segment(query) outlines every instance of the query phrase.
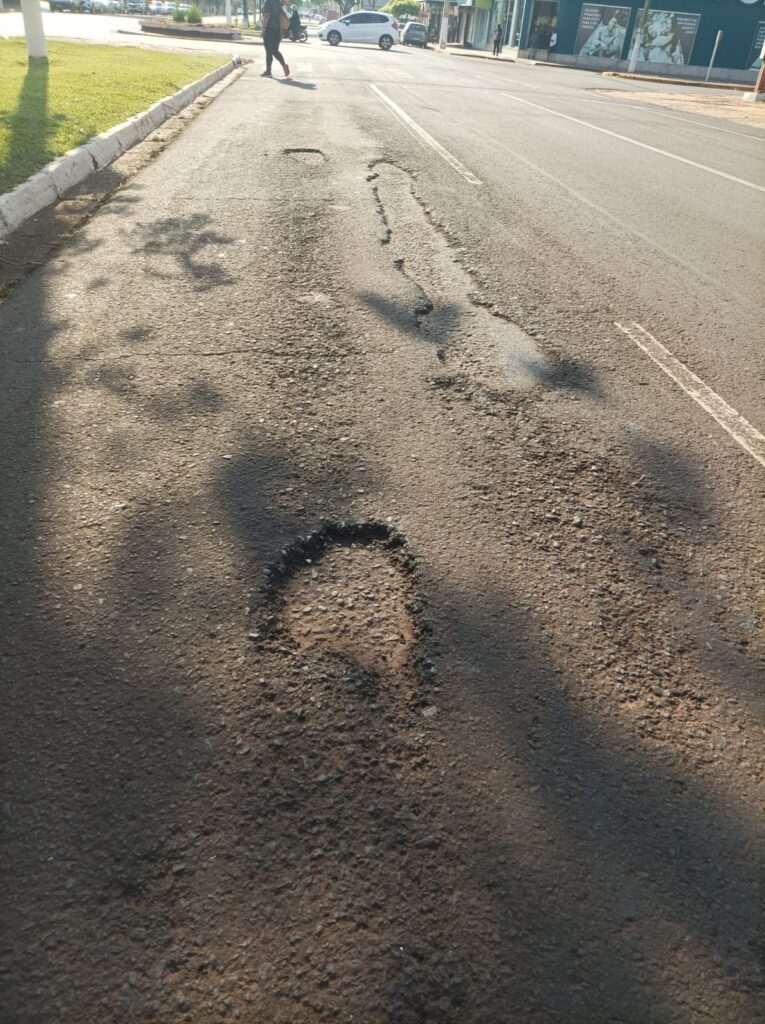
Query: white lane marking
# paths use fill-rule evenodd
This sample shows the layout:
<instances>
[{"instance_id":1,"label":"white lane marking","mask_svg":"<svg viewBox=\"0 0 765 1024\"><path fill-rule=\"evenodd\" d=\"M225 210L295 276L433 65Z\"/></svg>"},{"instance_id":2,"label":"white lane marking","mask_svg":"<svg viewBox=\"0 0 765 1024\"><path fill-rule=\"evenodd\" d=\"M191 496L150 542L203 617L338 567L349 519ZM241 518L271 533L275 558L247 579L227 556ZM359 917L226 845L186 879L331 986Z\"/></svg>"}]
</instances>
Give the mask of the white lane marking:
<instances>
[{"instance_id":1,"label":"white lane marking","mask_svg":"<svg viewBox=\"0 0 765 1024\"><path fill-rule=\"evenodd\" d=\"M761 305L748 296L738 293L721 284L719 279L705 273L695 265L687 261L646 234L596 203L583 194L508 146L514 158L554 184L574 198L578 202L590 208L622 230L632 235L662 255L668 260L681 267L701 281L715 289L726 291L731 300L757 311L761 309Z\"/></svg>"},{"instance_id":2,"label":"white lane marking","mask_svg":"<svg viewBox=\"0 0 765 1024\"><path fill-rule=\"evenodd\" d=\"M643 106L636 104L625 103L616 97L612 97L612 101L633 109L670 119L685 122L696 126L761 142L765 142L765 137L758 136L722 127L701 122L674 114L668 113L662 110L656 110L653 105Z\"/></svg>"},{"instance_id":3,"label":"white lane marking","mask_svg":"<svg viewBox=\"0 0 765 1024\"><path fill-rule=\"evenodd\" d=\"M736 440L738 444L765 467L765 436L758 431L682 363L678 360L652 335L639 324L634 321L629 327L618 323L614 324L640 348L693 399L703 408Z\"/></svg>"},{"instance_id":4,"label":"white lane marking","mask_svg":"<svg viewBox=\"0 0 765 1024\"><path fill-rule=\"evenodd\" d=\"M470 184L479 186L483 183L474 175L415 121L381 90L375 84L369 84L369 87L392 112L397 119L412 131L431 147Z\"/></svg>"},{"instance_id":5,"label":"white lane marking","mask_svg":"<svg viewBox=\"0 0 765 1024\"><path fill-rule=\"evenodd\" d=\"M516 96L503 92L499 94L513 101L527 105L546 112L560 118L576 123L612 137L701 170L711 174L765 193L765 186L760 185L699 163L678 155L618 133L597 125Z\"/></svg>"},{"instance_id":6,"label":"white lane marking","mask_svg":"<svg viewBox=\"0 0 765 1024\"><path fill-rule=\"evenodd\" d=\"M513 81L512 88L522 87L537 93L563 100L575 98L575 102L593 102L599 104L607 104L621 106L670 119L687 122L696 126L761 142L765 142L765 136L759 136L690 119L658 108L658 105L643 101L647 105L642 105L638 102L634 103L625 102L617 96L601 96L577 93L569 86L566 91L551 92L524 81ZM635 90L625 90L622 95L634 95Z\"/></svg>"}]
</instances>

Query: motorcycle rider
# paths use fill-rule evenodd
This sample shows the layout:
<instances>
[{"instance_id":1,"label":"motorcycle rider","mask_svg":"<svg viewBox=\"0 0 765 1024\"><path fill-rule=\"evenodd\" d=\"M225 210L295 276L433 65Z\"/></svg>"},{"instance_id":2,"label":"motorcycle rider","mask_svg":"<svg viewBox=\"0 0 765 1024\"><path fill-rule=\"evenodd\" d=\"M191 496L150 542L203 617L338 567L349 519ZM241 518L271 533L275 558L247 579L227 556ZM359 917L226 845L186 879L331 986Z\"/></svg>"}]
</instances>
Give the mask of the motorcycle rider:
<instances>
[{"instance_id":1,"label":"motorcycle rider","mask_svg":"<svg viewBox=\"0 0 765 1024\"><path fill-rule=\"evenodd\" d=\"M292 12L289 23L289 35L292 40L296 42L299 41L299 37L301 29L300 15L296 6L292 6Z\"/></svg>"}]
</instances>

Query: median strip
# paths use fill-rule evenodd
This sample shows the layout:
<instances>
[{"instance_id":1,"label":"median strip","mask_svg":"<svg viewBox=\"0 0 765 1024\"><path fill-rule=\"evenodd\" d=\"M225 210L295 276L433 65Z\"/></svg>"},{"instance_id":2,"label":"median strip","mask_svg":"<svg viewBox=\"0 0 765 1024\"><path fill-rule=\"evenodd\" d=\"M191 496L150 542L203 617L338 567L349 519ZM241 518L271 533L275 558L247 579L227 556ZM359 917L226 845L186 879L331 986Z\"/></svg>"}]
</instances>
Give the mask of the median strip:
<instances>
[{"instance_id":1,"label":"median strip","mask_svg":"<svg viewBox=\"0 0 765 1024\"><path fill-rule=\"evenodd\" d=\"M125 81L126 94L117 99L104 93L119 85L98 77L97 62L90 76L77 75L75 100L82 98L79 109L71 105L72 96L61 97L61 79L55 76L55 63L50 69L28 68L20 76L18 67L13 68L20 86L16 108L8 111L3 119L6 127L0 133L0 188L8 181L16 186L0 195L0 239L15 230L31 217L53 203L90 174L107 166L237 68L241 62L235 58L215 68L183 88L162 98L143 111L100 133L91 132L93 127L108 121L109 111L130 109L132 101L150 98L153 80L166 88L169 78L188 75L188 69L200 65L199 58L183 58L176 69L163 68L153 79L149 77L138 84ZM119 52L112 47L78 47L94 57L99 50L109 50L112 62L116 63ZM86 139L82 144L62 153L67 143L78 137ZM24 170L34 169L36 162L39 169L17 184ZM60 46L65 57L71 54L72 46ZM211 66L208 57L200 66Z\"/></svg>"}]
</instances>

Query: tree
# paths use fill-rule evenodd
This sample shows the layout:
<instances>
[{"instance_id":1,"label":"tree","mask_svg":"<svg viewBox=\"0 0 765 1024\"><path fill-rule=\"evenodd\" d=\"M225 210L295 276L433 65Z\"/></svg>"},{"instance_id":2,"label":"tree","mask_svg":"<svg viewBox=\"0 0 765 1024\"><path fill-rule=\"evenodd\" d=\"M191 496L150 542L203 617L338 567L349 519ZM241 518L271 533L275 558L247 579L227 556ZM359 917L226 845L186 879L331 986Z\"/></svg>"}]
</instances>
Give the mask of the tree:
<instances>
[{"instance_id":1,"label":"tree","mask_svg":"<svg viewBox=\"0 0 765 1024\"><path fill-rule=\"evenodd\" d=\"M356 6L357 0L339 0L338 6L340 7L341 13L344 16L350 13L355 6Z\"/></svg>"},{"instance_id":2,"label":"tree","mask_svg":"<svg viewBox=\"0 0 765 1024\"><path fill-rule=\"evenodd\" d=\"M382 9L382 11L390 14L397 19L402 19L406 17L416 17L420 15L421 11L421 4L416 0L390 0Z\"/></svg>"}]
</instances>

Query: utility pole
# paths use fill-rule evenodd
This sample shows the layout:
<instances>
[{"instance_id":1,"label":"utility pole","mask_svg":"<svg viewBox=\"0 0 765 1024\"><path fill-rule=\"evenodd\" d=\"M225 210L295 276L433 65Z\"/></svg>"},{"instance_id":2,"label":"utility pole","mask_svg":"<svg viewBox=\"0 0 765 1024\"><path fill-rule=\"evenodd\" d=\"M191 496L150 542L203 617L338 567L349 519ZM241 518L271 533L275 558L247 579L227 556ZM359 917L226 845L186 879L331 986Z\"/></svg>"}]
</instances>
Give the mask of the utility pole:
<instances>
[{"instance_id":1,"label":"utility pole","mask_svg":"<svg viewBox=\"0 0 765 1024\"><path fill-rule=\"evenodd\" d=\"M640 44L640 40L650 7L651 0L646 0L642 12L642 16L638 15L635 26L635 38L628 69L629 73L634 73L635 71ZM637 31L640 27L640 32Z\"/></svg>"},{"instance_id":2,"label":"utility pole","mask_svg":"<svg viewBox=\"0 0 765 1024\"><path fill-rule=\"evenodd\" d=\"M718 30L711 58L705 78L705 82L708 82L714 65L719 45L723 37L723 30Z\"/></svg>"},{"instance_id":3,"label":"utility pole","mask_svg":"<svg viewBox=\"0 0 765 1024\"><path fill-rule=\"evenodd\" d=\"M513 5L513 9L509 33L508 36L508 46L513 47L520 13L522 5L525 9L525 0L514 0Z\"/></svg>"},{"instance_id":4,"label":"utility pole","mask_svg":"<svg viewBox=\"0 0 765 1024\"><path fill-rule=\"evenodd\" d=\"M450 0L443 0L442 17L440 26L438 47L442 50L446 48L448 33L449 5Z\"/></svg>"},{"instance_id":5,"label":"utility pole","mask_svg":"<svg viewBox=\"0 0 765 1024\"><path fill-rule=\"evenodd\" d=\"M47 45L43 25L41 9L39 0L21 0L22 11L29 62L47 62L48 58Z\"/></svg>"}]
</instances>

